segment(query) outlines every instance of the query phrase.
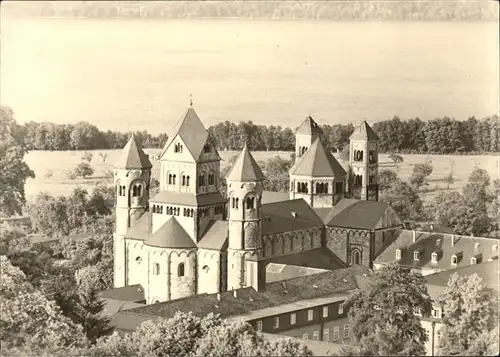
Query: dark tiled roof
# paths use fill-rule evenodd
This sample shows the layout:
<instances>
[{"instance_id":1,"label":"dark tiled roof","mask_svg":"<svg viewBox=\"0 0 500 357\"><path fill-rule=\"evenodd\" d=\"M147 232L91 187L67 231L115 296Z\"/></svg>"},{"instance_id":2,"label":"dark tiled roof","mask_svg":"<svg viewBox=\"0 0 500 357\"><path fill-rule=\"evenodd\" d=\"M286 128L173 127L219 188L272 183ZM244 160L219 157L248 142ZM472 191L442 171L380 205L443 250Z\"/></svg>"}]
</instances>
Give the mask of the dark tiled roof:
<instances>
[{"instance_id":1,"label":"dark tiled roof","mask_svg":"<svg viewBox=\"0 0 500 357\"><path fill-rule=\"evenodd\" d=\"M355 128L349 139L352 140L361 140L372 141L379 140L378 136L376 134L370 126L366 121L363 121L359 126Z\"/></svg>"},{"instance_id":2,"label":"dark tiled roof","mask_svg":"<svg viewBox=\"0 0 500 357\"><path fill-rule=\"evenodd\" d=\"M130 312L132 310L126 310L128 311L123 311L116 314L111 318L110 325L117 328L118 332L123 335L127 333L127 332L131 332L135 331L138 326L144 322L154 320L158 318L158 317L144 315Z\"/></svg>"},{"instance_id":3,"label":"dark tiled roof","mask_svg":"<svg viewBox=\"0 0 500 357\"><path fill-rule=\"evenodd\" d=\"M137 143L133 133L131 137L126 145L123 150L120 158L116 163L115 167L119 169L149 169L153 167L148 157Z\"/></svg>"},{"instance_id":4,"label":"dark tiled roof","mask_svg":"<svg viewBox=\"0 0 500 357\"><path fill-rule=\"evenodd\" d=\"M440 287L446 287L450 277L456 273L461 276L472 274L476 274L482 278L484 284L497 291L500 291L499 283L500 279L500 274L499 270L500 266L500 261L498 259L481 263L444 271L442 272L425 276L425 279L428 285Z\"/></svg>"},{"instance_id":5,"label":"dark tiled roof","mask_svg":"<svg viewBox=\"0 0 500 357\"><path fill-rule=\"evenodd\" d=\"M329 270L321 269L306 267L291 265L285 265L281 264L269 263L266 267L266 282L269 283L279 281L287 280L299 277L315 274L321 273Z\"/></svg>"},{"instance_id":6,"label":"dark tiled roof","mask_svg":"<svg viewBox=\"0 0 500 357\"><path fill-rule=\"evenodd\" d=\"M295 133L295 135L311 135L320 136L322 135L322 131L320 127L314 120L311 116L308 116L297 129Z\"/></svg>"},{"instance_id":7,"label":"dark tiled roof","mask_svg":"<svg viewBox=\"0 0 500 357\"><path fill-rule=\"evenodd\" d=\"M227 181L248 182L263 181L265 177L261 169L249 151L246 145L245 145L227 176Z\"/></svg>"},{"instance_id":8,"label":"dark tiled roof","mask_svg":"<svg viewBox=\"0 0 500 357\"><path fill-rule=\"evenodd\" d=\"M206 231L204 232L203 237L198 243L198 247L206 249L222 250L227 244L228 238L228 221L211 221Z\"/></svg>"},{"instance_id":9,"label":"dark tiled roof","mask_svg":"<svg viewBox=\"0 0 500 357\"><path fill-rule=\"evenodd\" d=\"M290 200L290 193L286 192L262 191L262 195L262 201L261 199L262 204L266 204L271 203L286 201Z\"/></svg>"},{"instance_id":10,"label":"dark tiled roof","mask_svg":"<svg viewBox=\"0 0 500 357\"><path fill-rule=\"evenodd\" d=\"M341 178L346 176L346 172L341 165L340 165L331 152L324 147L319 138L317 138L303 156L300 157L290 171L291 175L307 176L314 177L330 177Z\"/></svg>"},{"instance_id":11,"label":"dark tiled roof","mask_svg":"<svg viewBox=\"0 0 500 357\"><path fill-rule=\"evenodd\" d=\"M334 270L347 267L331 250L325 247L318 248L307 251L294 254L277 257L270 260L272 263L296 266L306 267L319 269Z\"/></svg>"},{"instance_id":12,"label":"dark tiled roof","mask_svg":"<svg viewBox=\"0 0 500 357\"><path fill-rule=\"evenodd\" d=\"M332 214L327 217L326 225L336 227L363 229L369 230L371 229L375 229L378 223L384 214L390 207L386 203L374 201L370 201L346 199L342 199L332 210Z\"/></svg>"},{"instance_id":13,"label":"dark tiled roof","mask_svg":"<svg viewBox=\"0 0 500 357\"><path fill-rule=\"evenodd\" d=\"M134 285L102 291L101 294L101 298L125 301L137 302L145 300L144 289L139 283Z\"/></svg>"},{"instance_id":14,"label":"dark tiled roof","mask_svg":"<svg viewBox=\"0 0 500 357\"><path fill-rule=\"evenodd\" d=\"M169 135L169 138L160 156L160 159L162 157L170 145L178 135L184 143L187 149L196 161L202 153L203 148L208 138L208 132L201 121L194 109L189 107L183 117L178 121L172 131L172 135Z\"/></svg>"},{"instance_id":15,"label":"dark tiled roof","mask_svg":"<svg viewBox=\"0 0 500 357\"><path fill-rule=\"evenodd\" d=\"M398 248L402 249L400 264L406 266L417 268L422 268L442 270L447 270L471 265L471 257L476 256L480 257L479 262L485 262L491 258L498 259L498 250L499 240L488 238L475 238L455 235L455 242L452 246L452 235L432 232L416 232L416 243L413 242L413 235L412 231L406 230L402 230L398 238L375 259L375 263L386 263L396 261L396 251ZM459 257L457 266L451 264L451 258L454 253ZM420 257L419 261L414 261L414 250L420 249ZM432 254L435 250L438 254L438 263L432 263ZM495 245L497 246L496 251L492 250ZM480 243L479 244L476 250L476 243ZM438 246L438 239L441 241Z\"/></svg>"},{"instance_id":16,"label":"dark tiled roof","mask_svg":"<svg viewBox=\"0 0 500 357\"><path fill-rule=\"evenodd\" d=\"M238 289L236 299L231 292L221 293L221 301L217 300L217 294L195 296L146 306L128 311L134 313L169 318L173 317L177 311L192 311L194 315L204 316L211 312L218 314L223 318L244 314L248 312L295 302L305 300L329 296L341 292L346 292L358 288L354 275L369 274L369 269L360 266L310 275L289 280L284 284L280 282L269 283L264 290L258 292L250 287Z\"/></svg>"},{"instance_id":17,"label":"dark tiled roof","mask_svg":"<svg viewBox=\"0 0 500 357\"><path fill-rule=\"evenodd\" d=\"M163 248L196 248L196 245L194 241L180 224L174 216L173 216L155 232L150 236L149 236L145 242L146 245L151 246Z\"/></svg>"},{"instance_id":18,"label":"dark tiled roof","mask_svg":"<svg viewBox=\"0 0 500 357\"><path fill-rule=\"evenodd\" d=\"M148 211L143 214L131 227L129 227L125 236L127 238L138 239L142 240L149 236L150 230L150 218L151 212Z\"/></svg>"},{"instance_id":19,"label":"dark tiled roof","mask_svg":"<svg viewBox=\"0 0 500 357\"><path fill-rule=\"evenodd\" d=\"M222 203L226 203L227 201L220 192L214 192L203 194L195 195L191 193L182 193L166 191L161 191L149 200L154 203L162 203L175 205L196 206L205 206L217 204Z\"/></svg>"},{"instance_id":20,"label":"dark tiled roof","mask_svg":"<svg viewBox=\"0 0 500 357\"><path fill-rule=\"evenodd\" d=\"M323 227L323 224L321 220L310 206L302 199L296 199L287 201L271 203L262 205L262 234L263 236L271 234L294 231L316 227ZM295 218L293 215L295 212Z\"/></svg>"}]
</instances>

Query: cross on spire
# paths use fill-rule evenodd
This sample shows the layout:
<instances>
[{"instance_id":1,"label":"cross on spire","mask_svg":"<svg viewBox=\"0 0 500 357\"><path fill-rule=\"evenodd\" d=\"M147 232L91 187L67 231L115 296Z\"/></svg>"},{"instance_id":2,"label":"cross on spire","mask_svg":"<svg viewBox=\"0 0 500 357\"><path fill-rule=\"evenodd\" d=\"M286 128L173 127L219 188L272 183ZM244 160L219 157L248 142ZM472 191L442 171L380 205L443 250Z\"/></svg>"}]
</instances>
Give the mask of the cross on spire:
<instances>
[{"instance_id":1,"label":"cross on spire","mask_svg":"<svg viewBox=\"0 0 500 357\"><path fill-rule=\"evenodd\" d=\"M190 99L190 107L192 108L193 107L192 94L189 95Z\"/></svg>"}]
</instances>

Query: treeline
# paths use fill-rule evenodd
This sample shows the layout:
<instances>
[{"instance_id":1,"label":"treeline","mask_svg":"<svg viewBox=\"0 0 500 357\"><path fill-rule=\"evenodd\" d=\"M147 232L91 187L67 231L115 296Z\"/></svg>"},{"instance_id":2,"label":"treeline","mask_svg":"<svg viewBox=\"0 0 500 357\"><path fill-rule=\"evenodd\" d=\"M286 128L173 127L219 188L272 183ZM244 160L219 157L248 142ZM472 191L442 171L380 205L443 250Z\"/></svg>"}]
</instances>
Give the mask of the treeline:
<instances>
[{"instance_id":1,"label":"treeline","mask_svg":"<svg viewBox=\"0 0 500 357\"><path fill-rule=\"evenodd\" d=\"M498 19L498 6L492 1L380 1L371 1L149 1L145 2L141 1L114 2L108 1L91 1L69 2L62 1L32 2L10 2L3 6L14 15L52 17L106 18L235 18L288 19L358 20L456 20L485 20L492 21Z\"/></svg>"},{"instance_id":2,"label":"treeline","mask_svg":"<svg viewBox=\"0 0 500 357\"><path fill-rule=\"evenodd\" d=\"M96 126L86 122L82 122L75 124L62 124L29 122L23 125L25 146L30 150L83 150L106 149L122 149L125 145L133 132L123 133L109 130L104 132L99 130ZM134 133L139 143L144 147L156 148L161 147L166 143L167 135L162 133L157 136L153 136L145 131L138 131Z\"/></svg>"},{"instance_id":3,"label":"treeline","mask_svg":"<svg viewBox=\"0 0 500 357\"><path fill-rule=\"evenodd\" d=\"M396 116L391 119L374 123L373 128L380 139L380 152L431 153L449 154L463 152L500 152L500 122L498 116L494 116L478 119L474 117L461 121L446 117L427 121L416 118L403 120ZM81 122L76 125L28 122L24 126L24 140L29 150L82 150L105 149L120 149L124 147L131 134L112 131L101 131L95 126L86 122ZM219 150L241 150L246 142L250 149L256 151L293 151L295 146L294 128L276 126L256 125L250 121L237 123L226 121L209 128L210 135ZM321 125L323 132L323 141L327 147L333 151L340 151L345 148L354 129L354 124ZM135 133L138 142L145 148L162 148L169 137L164 133L154 136L143 130Z\"/></svg>"}]
</instances>

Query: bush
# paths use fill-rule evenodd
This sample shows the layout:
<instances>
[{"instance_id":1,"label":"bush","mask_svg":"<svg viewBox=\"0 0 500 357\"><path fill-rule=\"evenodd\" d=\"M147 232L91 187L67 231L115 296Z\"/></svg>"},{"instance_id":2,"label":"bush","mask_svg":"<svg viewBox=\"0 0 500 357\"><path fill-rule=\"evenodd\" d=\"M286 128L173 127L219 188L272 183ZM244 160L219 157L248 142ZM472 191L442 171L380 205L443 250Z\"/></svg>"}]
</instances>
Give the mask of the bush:
<instances>
[{"instance_id":1,"label":"bush","mask_svg":"<svg viewBox=\"0 0 500 357\"><path fill-rule=\"evenodd\" d=\"M74 172L74 174L78 177L83 177L84 179L88 177L93 175L94 171L94 169L87 163L81 162L76 168Z\"/></svg>"},{"instance_id":2,"label":"bush","mask_svg":"<svg viewBox=\"0 0 500 357\"><path fill-rule=\"evenodd\" d=\"M93 156L94 155L90 152L86 151L82 154L81 160L82 158L82 161L87 162L89 164L91 163Z\"/></svg>"},{"instance_id":3,"label":"bush","mask_svg":"<svg viewBox=\"0 0 500 357\"><path fill-rule=\"evenodd\" d=\"M76 179L77 176L75 172L77 170L72 170L74 171L66 171L66 175L68 178L68 179L72 180Z\"/></svg>"}]
</instances>

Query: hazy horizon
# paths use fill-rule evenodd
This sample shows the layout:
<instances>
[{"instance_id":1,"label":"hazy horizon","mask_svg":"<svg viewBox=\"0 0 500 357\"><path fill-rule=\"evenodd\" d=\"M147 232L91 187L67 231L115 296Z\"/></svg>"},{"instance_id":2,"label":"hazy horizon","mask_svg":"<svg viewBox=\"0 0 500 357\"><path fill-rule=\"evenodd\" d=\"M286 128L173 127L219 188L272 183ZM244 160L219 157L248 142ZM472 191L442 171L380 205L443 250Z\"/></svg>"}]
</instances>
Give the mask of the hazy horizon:
<instances>
[{"instance_id":1,"label":"hazy horizon","mask_svg":"<svg viewBox=\"0 0 500 357\"><path fill-rule=\"evenodd\" d=\"M126 21L63 19L20 19L2 21L1 82L0 103L13 109L18 122L48 121L60 124L88 121L103 130L146 130L151 133L168 132L189 105L189 93L193 95L194 106L207 127L222 121L252 120L257 124L270 124L294 127L309 114L326 124L384 120L396 115L402 118L419 117L424 120L445 116L463 120L470 116L483 117L498 113L498 32L496 23L446 22L427 23L409 22L368 22L232 20L136 20Z\"/></svg>"}]
</instances>

